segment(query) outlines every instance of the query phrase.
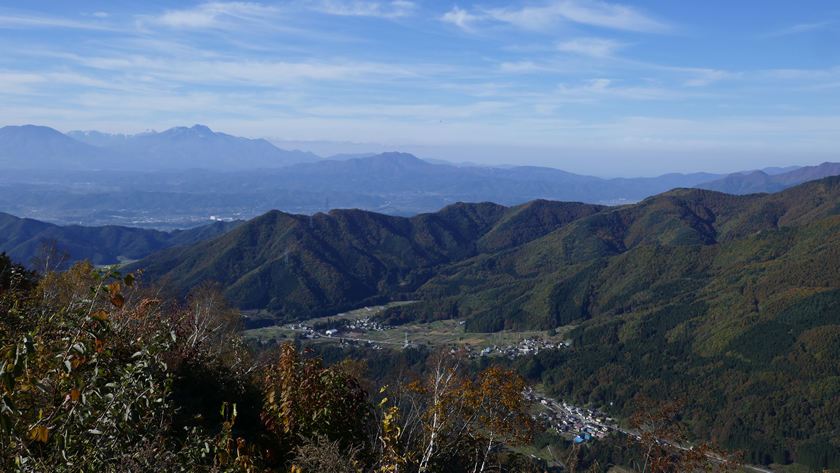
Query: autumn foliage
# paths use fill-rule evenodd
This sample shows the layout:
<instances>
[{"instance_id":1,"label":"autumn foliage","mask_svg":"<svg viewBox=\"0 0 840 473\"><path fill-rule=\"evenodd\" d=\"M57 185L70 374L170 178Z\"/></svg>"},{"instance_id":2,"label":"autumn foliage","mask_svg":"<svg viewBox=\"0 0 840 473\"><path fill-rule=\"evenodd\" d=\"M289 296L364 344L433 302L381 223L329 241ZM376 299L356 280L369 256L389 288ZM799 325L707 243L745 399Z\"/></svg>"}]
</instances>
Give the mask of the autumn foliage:
<instances>
[{"instance_id":1,"label":"autumn foliage","mask_svg":"<svg viewBox=\"0 0 840 473\"><path fill-rule=\"evenodd\" d=\"M636 410L629 420L630 427L637 432L637 437L630 437L630 443L641 447L642 454L634 463L634 471L656 473L705 471L736 472L742 464L739 459L744 452L732 452L721 449L712 443L703 442L689 443L688 434L680 419L684 406L684 401L674 401L660 402L639 396L636 400Z\"/></svg>"},{"instance_id":2,"label":"autumn foliage","mask_svg":"<svg viewBox=\"0 0 840 473\"><path fill-rule=\"evenodd\" d=\"M414 372L380 394L367 392L374 382L360 379L364 367L355 361L326 367L311 351L287 344L261 357L254 357L240 338L240 315L221 296L220 286L206 282L183 297L155 284L138 284L136 274L121 274L117 269L98 269L83 261L64 272L39 276L0 258L4 265L0 315L0 471L246 471L354 471L498 471L491 465L505 446L528 442L534 427L522 396L525 381L509 369L492 368L467 377L463 352L436 352L425 373Z\"/></svg>"},{"instance_id":3,"label":"autumn foliage","mask_svg":"<svg viewBox=\"0 0 840 473\"><path fill-rule=\"evenodd\" d=\"M537 426L527 413L528 406L522 395L525 385L523 378L511 370L493 367L480 372L474 380L464 375L466 357L463 351L439 350L430 357L425 374L385 390L390 395L382 404L389 406L383 417L381 471L489 471L500 447L529 443Z\"/></svg>"}]
</instances>

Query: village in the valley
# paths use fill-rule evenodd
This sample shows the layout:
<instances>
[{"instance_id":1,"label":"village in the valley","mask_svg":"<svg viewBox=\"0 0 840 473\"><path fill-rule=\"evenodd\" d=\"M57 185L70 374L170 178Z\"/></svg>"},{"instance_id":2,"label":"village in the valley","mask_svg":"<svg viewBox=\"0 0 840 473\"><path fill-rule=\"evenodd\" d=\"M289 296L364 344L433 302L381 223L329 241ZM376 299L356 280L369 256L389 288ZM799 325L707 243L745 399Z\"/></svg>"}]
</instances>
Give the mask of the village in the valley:
<instances>
[{"instance_id":1,"label":"village in the valley","mask_svg":"<svg viewBox=\"0 0 840 473\"><path fill-rule=\"evenodd\" d=\"M516 339L510 340L500 334L464 334L463 329L464 321L440 321L435 324L422 324L426 329L419 329L420 325L411 325L396 327L378 322L374 316L386 308L380 305L376 310L366 307L362 310L370 311L371 315L355 318L346 318L347 314L343 313L337 314L335 318L330 318L284 325L282 329L298 334L301 339L312 340L323 339L324 342L337 342L342 346L361 346L366 345L374 349L382 349L383 344L391 348L432 347L441 345L440 329L444 326L450 325L459 336L457 341L453 339L447 341L461 346L467 351L470 358L485 356L500 355L513 359L525 355L533 355L545 350L569 348L570 342L553 340L538 334L529 334L530 338L523 338L517 335ZM261 340L265 340L260 334L274 334L273 327L249 331ZM400 339L393 335L403 333L405 338Z\"/></svg>"},{"instance_id":2,"label":"village in the valley","mask_svg":"<svg viewBox=\"0 0 840 473\"><path fill-rule=\"evenodd\" d=\"M327 317L275 327L267 327L249 330L249 337L257 339L261 343L286 339L298 338L316 343L336 343L344 347L357 347L366 346L372 349L432 348L438 346L462 347L471 359L489 356L503 356L513 359L547 350L570 349L570 341L564 339L562 330L551 332L477 333L464 333L464 321L452 320L437 321L430 324L409 324L397 327L381 323L375 316L385 310L387 306L375 306ZM576 406L550 398L529 387L522 394L536 406L532 417L545 426L578 443L596 440L607 436L610 431L621 430L614 419L599 411Z\"/></svg>"},{"instance_id":3,"label":"village in the valley","mask_svg":"<svg viewBox=\"0 0 840 473\"><path fill-rule=\"evenodd\" d=\"M535 402L539 402L545 409L533 417L547 427L552 428L560 434L568 434L575 435L572 441L579 443L602 438L608 435L610 431L621 430L614 419L596 410L574 406L563 401L557 401L541 394L527 387L524 393L525 398Z\"/></svg>"}]
</instances>

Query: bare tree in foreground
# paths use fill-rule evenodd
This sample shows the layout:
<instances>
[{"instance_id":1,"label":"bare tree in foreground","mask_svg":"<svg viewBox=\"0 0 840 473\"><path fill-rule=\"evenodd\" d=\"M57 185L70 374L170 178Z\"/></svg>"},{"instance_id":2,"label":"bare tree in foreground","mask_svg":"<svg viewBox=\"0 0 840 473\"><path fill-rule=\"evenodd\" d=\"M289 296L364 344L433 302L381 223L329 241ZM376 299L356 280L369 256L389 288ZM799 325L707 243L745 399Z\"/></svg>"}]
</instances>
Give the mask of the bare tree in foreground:
<instances>
[{"instance_id":1,"label":"bare tree in foreground","mask_svg":"<svg viewBox=\"0 0 840 473\"><path fill-rule=\"evenodd\" d=\"M54 237L49 239L42 239L35 257L31 260L31 264L40 274L45 275L57 271L61 271L70 261L70 254L65 250L59 250L58 240Z\"/></svg>"}]
</instances>

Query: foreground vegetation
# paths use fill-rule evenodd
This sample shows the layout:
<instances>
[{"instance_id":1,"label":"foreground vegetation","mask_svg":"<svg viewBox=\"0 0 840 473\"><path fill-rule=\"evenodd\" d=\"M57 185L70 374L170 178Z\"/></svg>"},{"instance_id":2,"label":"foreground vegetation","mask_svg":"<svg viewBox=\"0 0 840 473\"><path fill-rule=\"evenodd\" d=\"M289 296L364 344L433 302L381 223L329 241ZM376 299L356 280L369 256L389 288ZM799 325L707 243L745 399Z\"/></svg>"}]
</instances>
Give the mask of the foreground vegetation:
<instances>
[{"instance_id":1,"label":"foreground vegetation","mask_svg":"<svg viewBox=\"0 0 840 473\"><path fill-rule=\"evenodd\" d=\"M98 270L85 261L62 273L51 272L42 278L2 255L0 262L0 471L205 471L350 472L541 471L551 467L511 449L550 441L569 464L604 472L610 467L568 442L545 436L522 395L526 380L512 369L499 366L478 367L469 363L463 351L440 350L423 355L422 370L401 361L393 364L388 376L371 379L366 364L349 358L328 367L309 350L286 344L255 356L242 341L240 315L223 300L218 285L207 283L193 289L185 299L158 285L137 283L135 276L110 269ZM637 471L670 471L671 467L656 468L654 459L665 465L705 465L730 470L728 458L694 454L672 447L645 450L641 444L628 451L638 452ZM656 425L646 420L638 425L639 430ZM666 437L652 433L650 445Z\"/></svg>"},{"instance_id":2,"label":"foreground vegetation","mask_svg":"<svg viewBox=\"0 0 840 473\"><path fill-rule=\"evenodd\" d=\"M239 339L239 315L221 298L218 285L200 285L183 302L158 286L135 287L134 275L95 269L87 262L79 263L63 274L51 273L39 281L35 274L1 256L2 290L0 346L0 400L0 468L4 471L307 471L487 471L517 460L500 450L504 445L529 442L535 428L521 394L525 380L502 368L485 369L472 378L465 376L465 360L461 353L440 352L430 361L427 373L408 372L374 396L363 388L363 366L350 362L325 368L319 359L289 344L256 360Z\"/></svg>"}]
</instances>

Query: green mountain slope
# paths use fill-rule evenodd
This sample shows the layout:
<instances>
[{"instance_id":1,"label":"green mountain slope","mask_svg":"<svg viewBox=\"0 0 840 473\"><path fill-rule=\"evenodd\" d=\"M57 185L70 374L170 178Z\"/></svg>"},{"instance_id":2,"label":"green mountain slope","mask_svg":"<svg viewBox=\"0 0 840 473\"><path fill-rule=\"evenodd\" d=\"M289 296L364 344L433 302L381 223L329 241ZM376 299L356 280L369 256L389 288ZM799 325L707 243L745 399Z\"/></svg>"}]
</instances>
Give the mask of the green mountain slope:
<instances>
[{"instance_id":1,"label":"green mountain slope","mask_svg":"<svg viewBox=\"0 0 840 473\"><path fill-rule=\"evenodd\" d=\"M840 445L836 444L840 397L840 215L801 226L772 230L720 245L679 247L655 244L636 248L616 257L595 262L576 274L575 284L558 284L546 303L579 325L572 333L574 351L542 353L521 369L556 394L582 403L613 404L615 413L627 413L637 393L656 398L684 398L689 402L687 416L697 437L718 439L730 448L747 448L747 460L752 463L803 463L817 470L840 467ZM568 299L586 301L581 306L561 302Z\"/></svg>"},{"instance_id":2,"label":"green mountain slope","mask_svg":"<svg viewBox=\"0 0 840 473\"><path fill-rule=\"evenodd\" d=\"M185 247L166 250L136 264L155 277L168 277L185 288L210 278L223 284L231 301L244 309L266 309L281 318L296 318L339 311L377 297L422 299L429 302L403 309L409 319L439 311L437 305L452 314L467 317L469 329L482 330L530 326L547 327L623 305L618 294L636 293L653 275L637 274L619 281L608 280L608 289L591 294L591 276L612 265L658 246L696 251L703 247L724 245L767 230L806 224L831 216L840 210L840 178L834 177L801 185L776 194L736 196L698 189L677 189L633 205L611 208L584 204L538 201L508 208L494 204L456 204L434 213L404 219L356 210L337 210L308 217L272 211L221 237Z\"/></svg>"},{"instance_id":3,"label":"green mountain slope","mask_svg":"<svg viewBox=\"0 0 840 473\"><path fill-rule=\"evenodd\" d=\"M456 204L435 213L406 218L388 216L356 210L337 210L308 217L272 211L221 237L190 246L164 251L136 264L155 277L166 276L185 288L206 279L219 280L227 289L227 297L244 309L267 309L283 317L298 317L340 310L377 296L428 299L430 308L444 297L455 297L470 325L481 319L493 319L493 327L527 325L550 326L567 320L572 313L586 314L601 307L621 306L619 299L585 294L571 287L583 283L594 270L629 258L648 247L688 247L687 251L739 241L760 232L815 222L837 213L840 208L840 178L834 177L801 185L776 194L736 196L698 189L677 189L633 205L611 208L583 204L537 201L509 208L493 204ZM606 296L629 284L631 293L651 275L636 275L623 281L610 281ZM512 313L524 311L526 316L521 324ZM571 302L563 294L573 294L581 300ZM569 313L557 308L571 304ZM423 305L408 310L427 310ZM510 309L499 307L510 302Z\"/></svg>"},{"instance_id":4,"label":"green mountain slope","mask_svg":"<svg viewBox=\"0 0 840 473\"><path fill-rule=\"evenodd\" d=\"M840 416L840 227L840 177L830 177L774 193L739 196L698 189L677 189L633 205L611 208L571 203L536 201L510 208L492 204L456 204L436 213L401 219L352 209L307 217L271 212L227 234L189 246L165 250L137 263L154 277L165 276L186 287L207 278L221 281L231 301L243 308L266 309L282 319L329 314L380 299L415 299L421 302L389 309L384 316L392 323L455 317L465 319L467 332L574 325L572 350L550 351L512 362L526 375L558 395L626 414L638 393L659 398L685 397L690 408L686 418L699 438L715 438L733 448L746 448L750 463L797 462L816 468L840 467L837 421Z\"/></svg>"},{"instance_id":5,"label":"green mountain slope","mask_svg":"<svg viewBox=\"0 0 840 473\"><path fill-rule=\"evenodd\" d=\"M357 210L337 210L309 217L272 211L223 236L190 246L162 251L131 266L145 269L151 277L167 277L185 288L207 279L217 280L227 288L225 295L235 304L244 309L267 309L282 318L302 317L339 311L377 297L397 297L410 294L434 275L435 268L464 261L486 252L504 250L543 236L582 217L604 210L603 206L574 203L537 201L511 208L489 203L452 205L438 212L408 218L394 217ZM527 226L527 231L517 232L515 221Z\"/></svg>"}]
</instances>

